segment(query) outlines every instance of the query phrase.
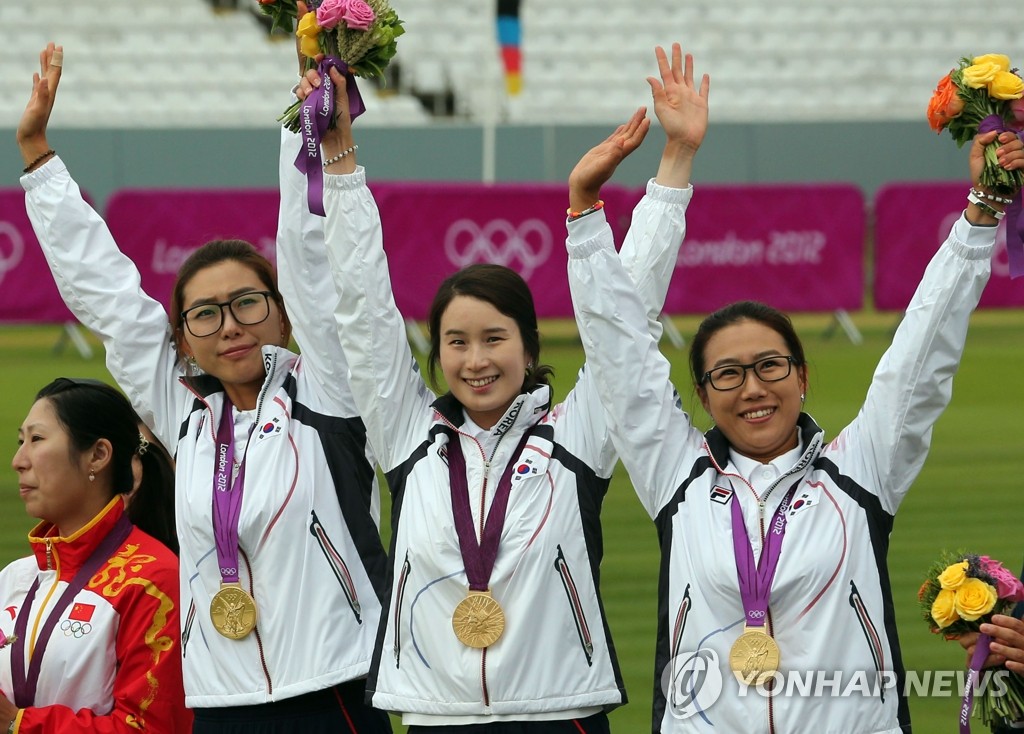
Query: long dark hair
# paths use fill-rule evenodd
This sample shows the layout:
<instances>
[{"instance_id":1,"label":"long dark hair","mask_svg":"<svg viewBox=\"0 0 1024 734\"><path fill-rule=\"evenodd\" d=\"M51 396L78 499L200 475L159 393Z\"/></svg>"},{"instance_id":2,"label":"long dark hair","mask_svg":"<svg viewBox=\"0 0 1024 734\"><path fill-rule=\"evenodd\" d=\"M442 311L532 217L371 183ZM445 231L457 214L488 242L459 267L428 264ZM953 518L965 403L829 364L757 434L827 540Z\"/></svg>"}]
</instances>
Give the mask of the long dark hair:
<instances>
[{"instance_id":1,"label":"long dark hair","mask_svg":"<svg viewBox=\"0 0 1024 734\"><path fill-rule=\"evenodd\" d=\"M178 547L174 515L174 468L170 457L164 448L151 442L143 443L139 427L140 419L125 396L113 387L97 380L61 378L48 384L37 393L36 400L45 399L49 401L58 419L68 434L72 447L79 452L88 451L100 438L111 442L112 495L132 493L135 480L132 464L133 457L138 455L142 464L141 484L128 503L128 516L134 524L178 554Z\"/></svg>"},{"instance_id":2,"label":"long dark hair","mask_svg":"<svg viewBox=\"0 0 1024 734\"><path fill-rule=\"evenodd\" d=\"M802 343L794 328L790 319L786 314L764 303L755 301L739 301L728 305L712 313L703 319L690 345L690 365L695 385L700 387L706 371L705 350L708 342L713 335L724 328L742 321L755 321L777 332L785 342L798 367L804 365L806 361Z\"/></svg>"},{"instance_id":3,"label":"long dark hair","mask_svg":"<svg viewBox=\"0 0 1024 734\"><path fill-rule=\"evenodd\" d=\"M283 297L279 290L276 271L272 263L265 257L250 243L243 240L227 239L210 241L197 249L184 261L178 271L172 291L169 316L176 347L181 358L181 345L184 339L184 324L181 314L184 309L184 290L199 271L226 261L235 261L252 270L277 304L282 319L285 347L291 337L291 325L287 315Z\"/></svg>"},{"instance_id":4,"label":"long dark hair","mask_svg":"<svg viewBox=\"0 0 1024 734\"><path fill-rule=\"evenodd\" d=\"M515 321L519 329L525 350L529 356L531 365L527 371L522 388L523 392L529 392L539 385L549 385L553 367L540 363L540 338L536 313L531 291L521 276L509 267L493 264L474 264L460 270L447 278L438 289L429 310L428 327L430 338L430 349L427 368L431 383L437 386L436 373L440 358L440 324L444 313L455 296L467 296L489 303L501 313Z\"/></svg>"}]
</instances>

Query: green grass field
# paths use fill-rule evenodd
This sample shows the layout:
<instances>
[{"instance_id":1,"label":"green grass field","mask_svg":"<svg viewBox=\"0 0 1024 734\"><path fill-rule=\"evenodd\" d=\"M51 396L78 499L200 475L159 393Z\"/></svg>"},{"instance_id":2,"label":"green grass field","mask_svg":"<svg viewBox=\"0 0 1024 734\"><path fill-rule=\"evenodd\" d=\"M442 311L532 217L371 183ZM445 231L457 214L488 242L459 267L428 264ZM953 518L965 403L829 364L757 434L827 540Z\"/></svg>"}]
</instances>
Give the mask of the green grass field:
<instances>
[{"instance_id":1,"label":"green grass field","mask_svg":"<svg viewBox=\"0 0 1024 734\"><path fill-rule=\"evenodd\" d=\"M1016 417L1024 408L1024 311L977 313L951 405L937 426L930 458L899 514L892 538L889 561L906 667L919 670L955 669L965 662L959 647L931 635L920 618L915 595L926 568L942 549L967 549L986 553L1016 568L1024 552L1020 529L1024 510L1017 506L1024 472L1023 431ZM602 590L631 702L612 714L613 731L629 733L649 731L658 556L655 531L634 496L624 471L617 471L603 512L606 541L602 577ZM855 347L840 332L826 339L830 316L801 316L794 319L805 343L811 369L807 408L832 437L856 414L877 361L887 345L896 322L895 314L853 314L866 342ZM0 435L7 435L7 457L16 449L16 431L37 389L54 377L64 375L108 378L99 348L92 360L84 360L70 347L54 353L60 330L54 327L3 327L0 331L0 381L7 396L0 408ZM32 526L19 501L14 471L7 469L0 484L0 562L5 563L26 553L25 533ZM563 397L584 358L572 323L547 323L542 326L545 337L543 359L556 367L556 394ZM955 698L911 698L915 729L922 732L955 731L959 701ZM673 362L675 381L697 423L707 422L693 396L686 370L686 354L664 343L663 348ZM696 322L692 319L676 320L684 337L692 333Z\"/></svg>"}]
</instances>

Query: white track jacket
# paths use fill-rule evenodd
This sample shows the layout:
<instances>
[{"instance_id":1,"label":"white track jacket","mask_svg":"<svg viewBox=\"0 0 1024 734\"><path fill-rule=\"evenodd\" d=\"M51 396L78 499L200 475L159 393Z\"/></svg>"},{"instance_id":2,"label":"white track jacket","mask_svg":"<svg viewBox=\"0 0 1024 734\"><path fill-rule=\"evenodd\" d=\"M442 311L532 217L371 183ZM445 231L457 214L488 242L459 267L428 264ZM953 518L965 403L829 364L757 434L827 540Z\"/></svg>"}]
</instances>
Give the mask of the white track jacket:
<instances>
[{"instance_id":1,"label":"white track jacket","mask_svg":"<svg viewBox=\"0 0 1024 734\"><path fill-rule=\"evenodd\" d=\"M549 387L519 396L491 432L499 438L494 453L486 457L478 441L459 430L464 421L462 406L449 395L438 398L428 390L414 362L393 297L377 209L360 168L348 176L325 176L328 246L339 293L338 330L351 367L353 389L371 446L388 478L393 497L392 580L368 686L374 707L446 718L495 716L514 719L598 707L611 708L625 702L625 694L599 595L599 572L603 549L599 513L616 459L592 380L586 367L565 401L551 409ZM449 441L462 442L475 525L491 503L493 487L509 462L515 462L512 494L489 587L507 616L503 636L488 649L473 649L462 644L452 632L452 611L466 595L468 586L453 519L446 454ZM685 207L691 191L665 189L652 183L633 215L633 233L622 249L645 295L644 330L661 309L683 233ZM512 455L524 432L537 426L521 454ZM639 257L634 245L637 236L654 245ZM580 227L601 227L588 216L578 221Z\"/></svg>"},{"instance_id":2,"label":"white track jacket","mask_svg":"<svg viewBox=\"0 0 1024 734\"><path fill-rule=\"evenodd\" d=\"M654 722L655 732L814 732L824 734L868 734L910 731L886 556L895 513L926 458L934 423L949 401L969 322L989 275L995 228L972 227L962 217L929 265L891 345L876 370L864 404L855 420L828 443L809 415L799 419L803 456L773 486L761 511L750 487L731 464L728 442L716 428L703 435L680 408L669 377L669 365L647 333L644 308L614 252L608 228L594 236L569 225L570 283L590 371L608 412L613 439L643 505L657 525L662 549ZM781 651L780 673L804 676L819 670L842 691L859 679L861 688L851 695L801 695L795 687L767 698L751 688L744 693L728 668L728 651L744 626L732 541L730 502L739 502L756 559L764 540L763 529L791 486L797 486L769 604L769 625ZM693 653L701 652L715 663L704 682L718 676L722 694L694 708L682 670Z\"/></svg>"},{"instance_id":3,"label":"white track jacket","mask_svg":"<svg viewBox=\"0 0 1024 734\"><path fill-rule=\"evenodd\" d=\"M217 380L207 375L182 381L165 308L142 291L136 266L119 251L102 219L87 205L59 157L23 178L29 214L63 298L77 317L104 341L108 369L155 434L176 453L176 517L180 543L183 670L187 704L193 708L258 704L293 697L367 675L385 588L386 556L378 533L379 505L373 465L347 379L347 364L336 338L332 310L336 297L323 251L321 223L305 209L303 177L291 166L299 145L298 136L283 132L281 156L282 200L277 243L279 280L302 356L281 348L263 347L266 376L246 454L246 483L239 524L241 584L254 594L260 612L256 631L240 641L216 633L209 616L210 601L220 586L211 517L216 428L225 396ZM302 246L311 238L318 246Z\"/></svg>"}]
</instances>

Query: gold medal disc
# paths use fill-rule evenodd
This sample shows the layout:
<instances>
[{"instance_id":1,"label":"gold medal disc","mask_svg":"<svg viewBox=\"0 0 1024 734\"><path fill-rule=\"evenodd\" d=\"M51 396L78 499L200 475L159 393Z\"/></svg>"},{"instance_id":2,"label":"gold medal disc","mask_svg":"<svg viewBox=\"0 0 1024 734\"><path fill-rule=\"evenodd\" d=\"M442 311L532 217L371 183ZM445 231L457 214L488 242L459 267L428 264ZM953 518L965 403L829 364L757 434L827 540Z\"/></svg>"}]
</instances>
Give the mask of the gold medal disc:
<instances>
[{"instance_id":1,"label":"gold medal disc","mask_svg":"<svg viewBox=\"0 0 1024 734\"><path fill-rule=\"evenodd\" d=\"M779 668L780 650L774 639L761 629L747 627L734 643L730 651L729 660L730 667L737 679L747 685L759 685L772 678Z\"/></svg>"},{"instance_id":2,"label":"gold medal disc","mask_svg":"<svg viewBox=\"0 0 1024 734\"><path fill-rule=\"evenodd\" d=\"M456 637L465 645L475 648L485 648L494 644L502 635L505 625L505 618L501 606L491 595L489 591L470 591L466 598L457 605L452 615L452 624Z\"/></svg>"},{"instance_id":3,"label":"gold medal disc","mask_svg":"<svg viewBox=\"0 0 1024 734\"><path fill-rule=\"evenodd\" d=\"M222 635L231 639L242 639L252 632L256 625L258 613L256 603L251 595L236 584L222 584L221 588L213 597L210 607L210 615L215 629Z\"/></svg>"}]
</instances>

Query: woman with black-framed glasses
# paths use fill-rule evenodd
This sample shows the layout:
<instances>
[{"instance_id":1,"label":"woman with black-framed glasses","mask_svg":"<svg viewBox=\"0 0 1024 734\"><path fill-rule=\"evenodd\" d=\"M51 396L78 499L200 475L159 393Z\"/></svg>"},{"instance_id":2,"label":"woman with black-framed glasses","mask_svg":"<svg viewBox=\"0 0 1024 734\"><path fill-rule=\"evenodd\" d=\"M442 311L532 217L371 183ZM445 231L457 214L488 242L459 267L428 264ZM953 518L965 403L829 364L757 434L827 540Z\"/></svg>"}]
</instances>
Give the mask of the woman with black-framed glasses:
<instances>
[{"instance_id":1,"label":"woman with black-framed glasses","mask_svg":"<svg viewBox=\"0 0 1024 734\"><path fill-rule=\"evenodd\" d=\"M63 61L52 43L41 55L41 68L16 135L27 170L22 180L28 212L66 304L104 342L109 369L158 438L174 449L176 464L176 513L181 552L181 644L186 702L195 714L194 731L202 734L373 733L391 732L387 716L364 705L364 690L385 586L386 555L379 536L379 500L372 457L354 402L332 312L337 298L323 249L323 227L305 206L305 180L292 164L300 148L300 137L282 131L280 170L281 200L277 246L279 273L249 242L221 239L199 247L181 266L172 291L170 313L140 289L137 268L118 249L102 219L87 205L63 163L48 147L46 128ZM293 327L301 356L288 349Z\"/></svg>"},{"instance_id":2,"label":"woman with black-framed glasses","mask_svg":"<svg viewBox=\"0 0 1024 734\"><path fill-rule=\"evenodd\" d=\"M731 304L705 318L690 346L690 366L698 397L716 426L704 434L679 406L667 361L648 334L644 307L616 255L610 231L587 237L570 221L568 242L570 286L589 367L606 410L614 443L644 506L657 525L662 548L653 730L657 732L843 732L847 734L897 734L911 730L886 555L895 513L925 461L934 424L950 400L953 380L963 350L970 316L988 279L1002 194L991 206L971 201L930 263L888 351L879 363L859 416L831 441L802 408L809 379L803 347L788 317L770 306L750 301ZM1000 163L1008 170L1024 170L1024 143L1013 133L998 134ZM995 132L976 137L968 159L972 183L979 190L984 145L998 139Z\"/></svg>"}]
</instances>

